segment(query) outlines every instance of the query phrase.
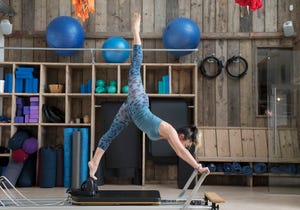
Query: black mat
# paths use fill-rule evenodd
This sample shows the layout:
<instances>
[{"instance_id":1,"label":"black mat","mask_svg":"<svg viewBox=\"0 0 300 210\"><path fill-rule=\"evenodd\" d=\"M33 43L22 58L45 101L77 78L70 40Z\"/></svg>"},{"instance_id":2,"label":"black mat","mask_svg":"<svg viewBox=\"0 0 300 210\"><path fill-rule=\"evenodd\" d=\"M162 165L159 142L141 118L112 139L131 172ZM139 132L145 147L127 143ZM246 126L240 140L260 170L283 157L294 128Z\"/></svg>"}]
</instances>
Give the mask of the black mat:
<instances>
[{"instance_id":1,"label":"black mat","mask_svg":"<svg viewBox=\"0 0 300 210\"><path fill-rule=\"evenodd\" d=\"M100 190L102 191L98 191L96 195L92 196L72 195L72 203L76 205L159 205L161 200L160 193L159 191L153 190Z\"/></svg>"}]
</instances>

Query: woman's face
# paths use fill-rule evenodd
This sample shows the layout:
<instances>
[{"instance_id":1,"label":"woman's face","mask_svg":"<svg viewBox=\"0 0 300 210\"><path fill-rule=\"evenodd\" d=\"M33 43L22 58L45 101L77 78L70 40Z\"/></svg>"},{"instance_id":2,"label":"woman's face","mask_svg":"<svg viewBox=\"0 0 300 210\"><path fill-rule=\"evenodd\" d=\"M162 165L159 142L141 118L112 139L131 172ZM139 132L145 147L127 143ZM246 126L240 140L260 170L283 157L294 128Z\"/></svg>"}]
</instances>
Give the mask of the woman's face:
<instances>
[{"instance_id":1,"label":"woman's face","mask_svg":"<svg viewBox=\"0 0 300 210\"><path fill-rule=\"evenodd\" d=\"M185 139L183 134L180 134L178 135L181 142L185 148L189 149L192 145L192 141L188 139Z\"/></svg>"}]
</instances>

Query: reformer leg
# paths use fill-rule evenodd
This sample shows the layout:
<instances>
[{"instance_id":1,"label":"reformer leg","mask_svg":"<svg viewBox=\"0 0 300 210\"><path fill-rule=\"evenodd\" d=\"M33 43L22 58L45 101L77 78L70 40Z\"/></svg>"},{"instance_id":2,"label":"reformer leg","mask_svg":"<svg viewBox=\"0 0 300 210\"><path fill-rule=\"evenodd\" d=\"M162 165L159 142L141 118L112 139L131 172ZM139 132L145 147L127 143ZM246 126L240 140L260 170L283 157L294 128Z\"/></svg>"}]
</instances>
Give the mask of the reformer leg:
<instances>
[{"instance_id":1,"label":"reformer leg","mask_svg":"<svg viewBox=\"0 0 300 210\"><path fill-rule=\"evenodd\" d=\"M202 173L202 174L200 178L197 183L193 189L191 193L188 197L183 207L183 209L187 209L196 193L197 193L199 189L206 177L209 173ZM192 175L191 177L193 176L195 177L194 173L196 172L197 174L198 172L195 168L195 170ZM188 181L192 182L189 180L188 180Z\"/></svg>"},{"instance_id":2,"label":"reformer leg","mask_svg":"<svg viewBox=\"0 0 300 210\"><path fill-rule=\"evenodd\" d=\"M205 179L208 174L209 173L203 173L193 189L191 193L187 198L186 202L184 204L183 209L187 209L196 193L199 189ZM195 169L186 183L184 187L180 193L178 197L180 199L181 197L182 199L190 185L194 179L197 175L198 174L198 170Z\"/></svg>"},{"instance_id":3,"label":"reformer leg","mask_svg":"<svg viewBox=\"0 0 300 210\"><path fill-rule=\"evenodd\" d=\"M178 198L182 198L186 192L189 187L191 183L194 179L198 173L199 172L195 169L186 183L184 187L180 193L178 197Z\"/></svg>"}]
</instances>

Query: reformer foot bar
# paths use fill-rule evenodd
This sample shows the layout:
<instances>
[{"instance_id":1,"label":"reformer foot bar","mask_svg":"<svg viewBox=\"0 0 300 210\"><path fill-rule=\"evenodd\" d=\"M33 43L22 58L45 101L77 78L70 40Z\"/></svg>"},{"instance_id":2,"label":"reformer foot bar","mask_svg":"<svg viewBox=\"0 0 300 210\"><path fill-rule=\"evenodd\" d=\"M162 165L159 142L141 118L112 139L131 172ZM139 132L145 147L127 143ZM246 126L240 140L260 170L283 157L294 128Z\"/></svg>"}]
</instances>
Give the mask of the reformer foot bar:
<instances>
[{"instance_id":1,"label":"reformer foot bar","mask_svg":"<svg viewBox=\"0 0 300 210\"><path fill-rule=\"evenodd\" d=\"M181 191L177 198L161 198L159 191L155 190L100 190L93 196L89 196L77 194L73 195L69 193L67 198L65 200L61 199L34 199L36 200L29 199L24 196L14 188L12 189L18 196L12 196L11 189L6 188L7 189L1 188L9 199L4 199L0 198L0 207L1 205L6 209L18 209L22 208L27 209L51 209L55 208L64 209L116 209L129 210L141 209L145 210L162 209L178 209L182 210L191 209L200 209L219 210L219 203L225 203L224 199L215 193L213 192L205 192L203 198L198 197L197 192L208 174L207 173L203 173L198 180L195 186L187 197L184 196L188 191L189 186L196 177L199 171L194 170L184 187Z\"/></svg>"}]
</instances>

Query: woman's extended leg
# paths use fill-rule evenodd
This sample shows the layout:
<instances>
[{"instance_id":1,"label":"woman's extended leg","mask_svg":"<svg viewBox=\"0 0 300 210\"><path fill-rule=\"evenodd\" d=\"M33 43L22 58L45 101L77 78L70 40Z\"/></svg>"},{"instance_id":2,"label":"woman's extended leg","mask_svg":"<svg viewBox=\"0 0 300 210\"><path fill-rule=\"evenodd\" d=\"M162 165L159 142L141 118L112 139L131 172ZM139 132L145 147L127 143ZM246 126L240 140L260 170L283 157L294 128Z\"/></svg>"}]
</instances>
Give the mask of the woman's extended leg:
<instances>
[{"instance_id":1,"label":"woman's extended leg","mask_svg":"<svg viewBox=\"0 0 300 210\"><path fill-rule=\"evenodd\" d=\"M133 44L133 56L129 73L128 78L128 86L129 88L127 102L130 115L132 116L139 110L149 106L149 101L148 97L145 92L144 89L141 77L141 65L143 57L143 53L141 43L140 34L139 36L140 28L140 24L141 18L140 14L136 13L134 13L132 19L132 32L134 37Z\"/></svg>"},{"instance_id":2,"label":"woman's extended leg","mask_svg":"<svg viewBox=\"0 0 300 210\"><path fill-rule=\"evenodd\" d=\"M128 125L131 120L131 118L129 114L128 105L128 98L127 101L123 103L119 111L115 117L111 126L109 130L102 136L100 140L97 148L92 159L88 162L89 170L89 174L91 178L97 179L95 175L96 172L100 161L103 155L113 139L117 136L118 136L121 131ZM133 42L134 46L138 46L141 47L141 40L139 35L140 29L140 22L141 18L140 14L136 13L134 13L132 19L132 31L134 39ZM132 62L132 65L137 72L140 73L140 68L142 60L142 54L140 49L140 53L134 54ZM129 93L128 96L129 98Z\"/></svg>"},{"instance_id":3,"label":"woman's extended leg","mask_svg":"<svg viewBox=\"0 0 300 210\"><path fill-rule=\"evenodd\" d=\"M104 153L107 149L111 143L120 133L124 128L126 128L131 121L131 119L128 113L126 102L124 103L123 103L118 112L114 118L112 123L108 131L101 137L99 141L98 146L93 157L88 163L89 169L89 174L91 178L97 179L95 175L96 172L100 161Z\"/></svg>"}]
</instances>

